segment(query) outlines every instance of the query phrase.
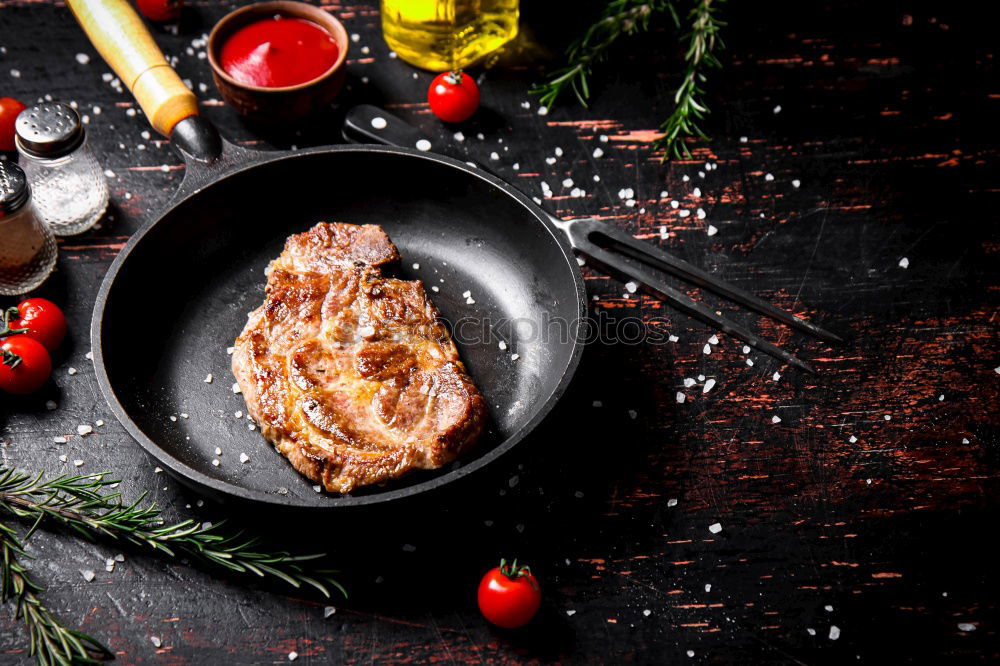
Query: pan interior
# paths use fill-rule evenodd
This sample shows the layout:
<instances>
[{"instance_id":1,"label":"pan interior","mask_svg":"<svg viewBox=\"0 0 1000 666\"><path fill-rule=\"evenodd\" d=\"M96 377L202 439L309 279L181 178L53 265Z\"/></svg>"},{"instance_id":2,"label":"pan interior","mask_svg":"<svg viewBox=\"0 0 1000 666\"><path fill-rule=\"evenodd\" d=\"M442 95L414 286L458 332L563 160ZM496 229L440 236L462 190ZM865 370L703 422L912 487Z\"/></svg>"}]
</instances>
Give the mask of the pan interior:
<instances>
[{"instance_id":1,"label":"pan interior","mask_svg":"<svg viewBox=\"0 0 1000 666\"><path fill-rule=\"evenodd\" d=\"M103 315L101 347L110 385L125 414L154 445L151 450L183 473L191 469L215 480L224 492L249 496L275 493L294 504L325 506L346 500L316 492L239 413L247 411L242 396L235 393L228 351L252 310L263 302L264 266L281 251L285 238L323 220L383 225L404 258L395 275L420 280L452 329L465 365L489 404L493 421L474 453L446 469L412 475L388 485L357 491L355 498L407 488L446 474L498 448L532 423L559 386L574 357L574 342L560 323L575 321L580 301L571 260L530 208L502 189L451 164L399 153L342 150L302 155L264 164L221 180L171 209L133 248L110 287Z\"/></svg>"}]
</instances>

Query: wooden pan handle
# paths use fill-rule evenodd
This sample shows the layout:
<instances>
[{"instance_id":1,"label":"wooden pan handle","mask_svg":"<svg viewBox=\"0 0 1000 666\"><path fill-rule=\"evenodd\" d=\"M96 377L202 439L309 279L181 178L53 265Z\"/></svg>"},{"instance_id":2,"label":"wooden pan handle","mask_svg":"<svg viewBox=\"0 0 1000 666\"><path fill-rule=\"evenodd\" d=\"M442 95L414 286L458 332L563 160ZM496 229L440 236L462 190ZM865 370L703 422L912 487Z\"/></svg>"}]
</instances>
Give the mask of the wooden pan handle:
<instances>
[{"instance_id":1,"label":"wooden pan handle","mask_svg":"<svg viewBox=\"0 0 1000 666\"><path fill-rule=\"evenodd\" d=\"M67 4L99 53L131 91L155 130L168 137L176 124L185 118L198 115L197 99L169 65L141 19L127 0L67 0Z\"/></svg>"}]
</instances>

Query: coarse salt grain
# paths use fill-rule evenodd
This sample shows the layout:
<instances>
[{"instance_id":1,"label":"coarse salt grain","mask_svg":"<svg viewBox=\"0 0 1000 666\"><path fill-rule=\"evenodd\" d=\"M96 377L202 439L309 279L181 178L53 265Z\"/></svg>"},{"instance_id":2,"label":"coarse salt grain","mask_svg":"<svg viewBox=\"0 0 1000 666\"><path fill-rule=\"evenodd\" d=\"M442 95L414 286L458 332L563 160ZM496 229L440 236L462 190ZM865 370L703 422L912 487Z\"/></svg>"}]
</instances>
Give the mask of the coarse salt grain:
<instances>
[{"instance_id":1,"label":"coarse salt grain","mask_svg":"<svg viewBox=\"0 0 1000 666\"><path fill-rule=\"evenodd\" d=\"M217 467L221 464L219 460L217 459L213 459L211 462L212 465Z\"/></svg>"},{"instance_id":2,"label":"coarse salt grain","mask_svg":"<svg viewBox=\"0 0 1000 666\"><path fill-rule=\"evenodd\" d=\"M298 654L296 651L292 651L288 653L288 659L289 661L293 661L298 658Z\"/></svg>"},{"instance_id":3,"label":"coarse salt grain","mask_svg":"<svg viewBox=\"0 0 1000 666\"><path fill-rule=\"evenodd\" d=\"M73 463L76 467L80 467L84 465L84 461L81 459L77 459L73 461Z\"/></svg>"},{"instance_id":4,"label":"coarse salt grain","mask_svg":"<svg viewBox=\"0 0 1000 666\"><path fill-rule=\"evenodd\" d=\"M722 531L722 524L717 522L710 525L708 529L711 533L716 534Z\"/></svg>"},{"instance_id":5,"label":"coarse salt grain","mask_svg":"<svg viewBox=\"0 0 1000 666\"><path fill-rule=\"evenodd\" d=\"M241 452L239 459L242 464L244 464L249 461L249 457L244 451L242 454Z\"/></svg>"},{"instance_id":6,"label":"coarse salt grain","mask_svg":"<svg viewBox=\"0 0 1000 666\"><path fill-rule=\"evenodd\" d=\"M90 61L90 56L84 53L77 53L75 58L78 63L82 65L87 65Z\"/></svg>"},{"instance_id":7,"label":"coarse salt grain","mask_svg":"<svg viewBox=\"0 0 1000 666\"><path fill-rule=\"evenodd\" d=\"M512 356L510 357L512 361L517 361L520 357L520 355L516 353L510 355Z\"/></svg>"},{"instance_id":8,"label":"coarse salt grain","mask_svg":"<svg viewBox=\"0 0 1000 666\"><path fill-rule=\"evenodd\" d=\"M57 409L58 405L56 402L52 400L48 400L47 402L46 400L46 409L49 411L53 411L53 410Z\"/></svg>"},{"instance_id":9,"label":"coarse salt grain","mask_svg":"<svg viewBox=\"0 0 1000 666\"><path fill-rule=\"evenodd\" d=\"M594 158L599 158L603 156L604 155L604 151L600 147L596 147L598 148L595 148L592 154Z\"/></svg>"},{"instance_id":10,"label":"coarse salt grain","mask_svg":"<svg viewBox=\"0 0 1000 666\"><path fill-rule=\"evenodd\" d=\"M766 173L764 177L765 181L769 182L774 180L774 176L770 173Z\"/></svg>"},{"instance_id":11,"label":"coarse salt grain","mask_svg":"<svg viewBox=\"0 0 1000 666\"><path fill-rule=\"evenodd\" d=\"M716 379L708 379L704 385L703 389L703 393L707 393L714 387L716 383Z\"/></svg>"},{"instance_id":12,"label":"coarse salt grain","mask_svg":"<svg viewBox=\"0 0 1000 666\"><path fill-rule=\"evenodd\" d=\"M79 372L78 371L75 367L72 367L68 368L67 372L70 376L75 375Z\"/></svg>"},{"instance_id":13,"label":"coarse salt grain","mask_svg":"<svg viewBox=\"0 0 1000 666\"><path fill-rule=\"evenodd\" d=\"M214 453L215 451L215 455L220 456L222 455L222 450L220 447L216 447Z\"/></svg>"},{"instance_id":14,"label":"coarse salt grain","mask_svg":"<svg viewBox=\"0 0 1000 666\"><path fill-rule=\"evenodd\" d=\"M778 381L780 379L781 375L780 373L776 371L772 376L772 378L774 381Z\"/></svg>"},{"instance_id":15,"label":"coarse salt grain","mask_svg":"<svg viewBox=\"0 0 1000 666\"><path fill-rule=\"evenodd\" d=\"M547 115L549 111L548 107L544 106L540 106L537 110L537 114L541 116L543 116Z\"/></svg>"},{"instance_id":16,"label":"coarse salt grain","mask_svg":"<svg viewBox=\"0 0 1000 666\"><path fill-rule=\"evenodd\" d=\"M673 507L677 505L678 504L678 500L673 498L669 499L668 498L667 505L669 507Z\"/></svg>"},{"instance_id":17,"label":"coarse salt grain","mask_svg":"<svg viewBox=\"0 0 1000 666\"><path fill-rule=\"evenodd\" d=\"M66 437L60 436L58 436L53 438L53 442L59 444L64 444L68 441Z\"/></svg>"},{"instance_id":18,"label":"coarse salt grain","mask_svg":"<svg viewBox=\"0 0 1000 666\"><path fill-rule=\"evenodd\" d=\"M958 623L958 628L960 631L967 632L976 631L976 625L971 623Z\"/></svg>"},{"instance_id":19,"label":"coarse salt grain","mask_svg":"<svg viewBox=\"0 0 1000 666\"><path fill-rule=\"evenodd\" d=\"M336 613L336 608L331 606L328 606L324 608L323 616L324 618L328 618L332 615Z\"/></svg>"},{"instance_id":20,"label":"coarse salt grain","mask_svg":"<svg viewBox=\"0 0 1000 666\"><path fill-rule=\"evenodd\" d=\"M237 394L241 393L241 390L237 382L232 385L232 393Z\"/></svg>"},{"instance_id":21,"label":"coarse salt grain","mask_svg":"<svg viewBox=\"0 0 1000 666\"><path fill-rule=\"evenodd\" d=\"M707 235L712 236L714 236L717 232L718 234L718 229L713 225L710 224L707 229Z\"/></svg>"},{"instance_id":22,"label":"coarse salt grain","mask_svg":"<svg viewBox=\"0 0 1000 666\"><path fill-rule=\"evenodd\" d=\"M213 376L212 374L208 374L204 380L204 383L212 383L213 381Z\"/></svg>"},{"instance_id":23,"label":"coarse salt grain","mask_svg":"<svg viewBox=\"0 0 1000 666\"><path fill-rule=\"evenodd\" d=\"M675 398L677 403L684 403L686 399L686 398L685 394L681 392L677 392Z\"/></svg>"},{"instance_id":24,"label":"coarse salt grain","mask_svg":"<svg viewBox=\"0 0 1000 666\"><path fill-rule=\"evenodd\" d=\"M799 188L802 182L798 179L794 179L790 182L795 188Z\"/></svg>"},{"instance_id":25,"label":"coarse salt grain","mask_svg":"<svg viewBox=\"0 0 1000 666\"><path fill-rule=\"evenodd\" d=\"M703 353L707 355L711 353L712 349L710 345L706 343L703 348Z\"/></svg>"},{"instance_id":26,"label":"coarse salt grain","mask_svg":"<svg viewBox=\"0 0 1000 666\"><path fill-rule=\"evenodd\" d=\"M719 340L717 336L718 335L714 335L709 338L708 342L713 345L717 345L719 344Z\"/></svg>"},{"instance_id":27,"label":"coarse salt grain","mask_svg":"<svg viewBox=\"0 0 1000 666\"><path fill-rule=\"evenodd\" d=\"M683 385L686 387L690 387L695 385L696 381L692 378L685 378L683 381Z\"/></svg>"},{"instance_id":28,"label":"coarse salt grain","mask_svg":"<svg viewBox=\"0 0 1000 666\"><path fill-rule=\"evenodd\" d=\"M90 570L80 570L82 577L88 582L93 581L96 575L94 571Z\"/></svg>"},{"instance_id":29,"label":"coarse salt grain","mask_svg":"<svg viewBox=\"0 0 1000 666\"><path fill-rule=\"evenodd\" d=\"M776 114L780 113L782 109L781 104L777 105L773 108L773 113Z\"/></svg>"},{"instance_id":30,"label":"coarse salt grain","mask_svg":"<svg viewBox=\"0 0 1000 666\"><path fill-rule=\"evenodd\" d=\"M499 349L502 351L507 349L507 344L505 341L501 340L498 344Z\"/></svg>"},{"instance_id":31,"label":"coarse salt grain","mask_svg":"<svg viewBox=\"0 0 1000 666\"><path fill-rule=\"evenodd\" d=\"M630 293L636 293L638 286L634 281L630 281L625 284L626 290Z\"/></svg>"},{"instance_id":32,"label":"coarse salt grain","mask_svg":"<svg viewBox=\"0 0 1000 666\"><path fill-rule=\"evenodd\" d=\"M905 269L909 267L909 262L908 258L904 257L902 258L901 258L898 264L901 268Z\"/></svg>"},{"instance_id":33,"label":"coarse salt grain","mask_svg":"<svg viewBox=\"0 0 1000 666\"><path fill-rule=\"evenodd\" d=\"M77 426L77 432L80 436L84 436L93 433L93 427L89 425L84 425Z\"/></svg>"},{"instance_id":34,"label":"coarse salt grain","mask_svg":"<svg viewBox=\"0 0 1000 666\"><path fill-rule=\"evenodd\" d=\"M851 443L855 443L858 441L857 437L852 435L852 436L849 437L849 442Z\"/></svg>"},{"instance_id":35,"label":"coarse salt grain","mask_svg":"<svg viewBox=\"0 0 1000 666\"><path fill-rule=\"evenodd\" d=\"M841 634L841 630L835 625L831 625L829 632L829 640L838 640Z\"/></svg>"},{"instance_id":36,"label":"coarse salt grain","mask_svg":"<svg viewBox=\"0 0 1000 666\"><path fill-rule=\"evenodd\" d=\"M742 348L742 353L746 354L750 353L751 349L749 346L745 345Z\"/></svg>"}]
</instances>

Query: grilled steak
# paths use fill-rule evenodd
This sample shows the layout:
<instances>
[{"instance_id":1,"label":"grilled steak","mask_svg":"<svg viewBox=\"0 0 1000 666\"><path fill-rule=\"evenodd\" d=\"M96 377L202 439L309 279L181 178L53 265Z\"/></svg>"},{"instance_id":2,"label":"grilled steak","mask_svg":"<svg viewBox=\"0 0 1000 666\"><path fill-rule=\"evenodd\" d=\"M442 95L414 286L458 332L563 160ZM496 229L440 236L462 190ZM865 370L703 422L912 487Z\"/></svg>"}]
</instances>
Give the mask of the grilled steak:
<instances>
[{"instance_id":1,"label":"grilled steak","mask_svg":"<svg viewBox=\"0 0 1000 666\"><path fill-rule=\"evenodd\" d=\"M265 302L251 314L236 342L231 365L250 414L265 435L290 461L297 470L329 491L345 493L357 487L391 480L415 469L439 468L471 448L487 420L485 402L467 374L455 346L420 282L383 277L380 267L400 259L395 247L380 226L320 222L307 232L289 237L282 253L269 265Z\"/></svg>"}]
</instances>

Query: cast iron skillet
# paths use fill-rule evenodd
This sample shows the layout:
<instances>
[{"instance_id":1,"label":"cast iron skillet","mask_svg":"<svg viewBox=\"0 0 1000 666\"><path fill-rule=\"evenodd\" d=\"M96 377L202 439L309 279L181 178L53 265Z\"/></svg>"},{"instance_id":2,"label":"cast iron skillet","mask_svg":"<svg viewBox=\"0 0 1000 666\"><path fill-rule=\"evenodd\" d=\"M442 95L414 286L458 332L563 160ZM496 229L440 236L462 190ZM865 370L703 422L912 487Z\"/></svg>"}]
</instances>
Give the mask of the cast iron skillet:
<instances>
[{"instance_id":1,"label":"cast iron skillet","mask_svg":"<svg viewBox=\"0 0 1000 666\"><path fill-rule=\"evenodd\" d=\"M326 509L390 502L432 490L478 471L524 440L549 412L569 384L583 349L575 337L551 326L553 321L577 322L585 313L585 290L571 250L543 212L525 196L497 178L456 160L411 149L369 145L320 147L293 152L258 153L224 142L206 120L188 115L166 130L186 164L186 174L172 205L146 228L134 234L107 272L96 301L91 336L98 383L113 412L142 447L176 478L218 499L238 498L270 505ZM264 266L281 251L285 238L322 220L383 225L403 256L399 277L423 280L444 318L453 326L461 357L490 406L491 423L474 453L441 470L413 474L383 487L370 487L345 496L321 494L236 413L246 411L242 396L234 393L228 350L245 323L247 314L263 301ZM72 0L73 11L111 6L122 12L120 0ZM115 66L92 27L80 19L100 51ZM117 34L117 49L127 49L132 35Z\"/></svg>"}]
</instances>

